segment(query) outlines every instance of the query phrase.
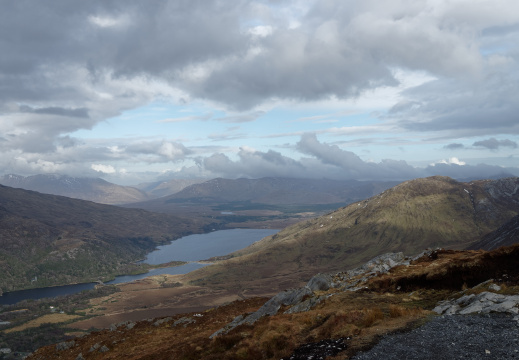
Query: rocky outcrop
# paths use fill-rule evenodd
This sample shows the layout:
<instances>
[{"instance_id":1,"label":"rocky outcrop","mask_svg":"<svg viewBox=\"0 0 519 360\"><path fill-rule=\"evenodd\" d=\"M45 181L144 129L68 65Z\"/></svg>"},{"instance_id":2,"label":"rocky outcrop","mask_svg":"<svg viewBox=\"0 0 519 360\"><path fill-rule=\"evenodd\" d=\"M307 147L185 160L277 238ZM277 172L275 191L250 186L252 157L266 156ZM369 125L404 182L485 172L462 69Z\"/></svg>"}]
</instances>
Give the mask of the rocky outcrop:
<instances>
[{"instance_id":1,"label":"rocky outcrop","mask_svg":"<svg viewBox=\"0 0 519 360\"><path fill-rule=\"evenodd\" d=\"M459 315L473 314L506 313L516 315L515 319L519 321L519 295L504 295L486 291L478 294L465 295L455 300L447 300L439 302L437 306L432 310L435 312L442 315L448 315L461 314Z\"/></svg>"},{"instance_id":2,"label":"rocky outcrop","mask_svg":"<svg viewBox=\"0 0 519 360\"><path fill-rule=\"evenodd\" d=\"M255 312L246 316L240 315L231 322L211 335L211 338L227 333L236 327L243 324L247 324L251 325L264 316L271 316L277 314L282 306L291 307L284 312L288 314L308 311L312 308L328 297L332 296L332 294L319 294L332 288L336 288L346 291L355 291L363 288L362 284L367 280L374 276L388 271L395 266L409 264L411 259L407 258L401 253L390 253L377 256L360 267L355 269L333 275L320 273L314 276L303 288L288 290L279 293L266 302L262 307Z\"/></svg>"}]
</instances>

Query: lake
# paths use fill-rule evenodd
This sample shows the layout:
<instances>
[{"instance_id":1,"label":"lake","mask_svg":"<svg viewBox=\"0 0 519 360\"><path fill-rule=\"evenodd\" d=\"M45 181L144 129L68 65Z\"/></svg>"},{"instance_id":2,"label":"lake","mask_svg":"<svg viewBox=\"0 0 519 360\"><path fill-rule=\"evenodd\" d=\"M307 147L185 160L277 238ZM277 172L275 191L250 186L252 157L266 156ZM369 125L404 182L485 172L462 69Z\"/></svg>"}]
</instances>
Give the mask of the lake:
<instances>
[{"instance_id":1,"label":"lake","mask_svg":"<svg viewBox=\"0 0 519 360\"><path fill-rule=\"evenodd\" d=\"M150 253L143 262L150 264L160 264L172 261L192 261L182 266L153 269L144 274L119 276L106 284L117 284L136 280L155 275L168 274L172 275L188 273L207 265L195 262L217 256L221 256L243 248L267 236L274 234L279 230L267 229L233 229L216 231L210 233L185 236L173 241L169 244L161 246L156 250ZM26 299L34 299L49 298L77 293L86 290L93 289L97 283L78 284L43 288L7 292L0 296L0 305L10 305Z\"/></svg>"},{"instance_id":2,"label":"lake","mask_svg":"<svg viewBox=\"0 0 519 360\"><path fill-rule=\"evenodd\" d=\"M182 261L195 261L204 260L212 257L225 255L248 246L257 241L267 236L277 233L280 230L266 229L234 229L230 230L224 230L203 234L197 234L186 236L174 241L169 244L157 247L158 249L148 254L146 258L143 262L150 264L160 264L175 260Z\"/></svg>"}]
</instances>

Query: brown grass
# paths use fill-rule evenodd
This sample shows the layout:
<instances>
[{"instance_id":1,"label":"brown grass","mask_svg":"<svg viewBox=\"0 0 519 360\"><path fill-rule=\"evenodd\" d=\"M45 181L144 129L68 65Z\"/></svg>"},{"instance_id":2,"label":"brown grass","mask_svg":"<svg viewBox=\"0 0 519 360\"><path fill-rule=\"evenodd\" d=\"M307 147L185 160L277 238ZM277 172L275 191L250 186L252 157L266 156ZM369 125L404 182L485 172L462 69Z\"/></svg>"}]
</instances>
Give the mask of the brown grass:
<instances>
[{"instance_id":1,"label":"brown grass","mask_svg":"<svg viewBox=\"0 0 519 360\"><path fill-rule=\"evenodd\" d=\"M22 331L29 328L34 328L46 323L64 323L82 317L78 315L58 314L47 314L25 323L19 326L4 330L5 333L8 333Z\"/></svg>"}]
</instances>

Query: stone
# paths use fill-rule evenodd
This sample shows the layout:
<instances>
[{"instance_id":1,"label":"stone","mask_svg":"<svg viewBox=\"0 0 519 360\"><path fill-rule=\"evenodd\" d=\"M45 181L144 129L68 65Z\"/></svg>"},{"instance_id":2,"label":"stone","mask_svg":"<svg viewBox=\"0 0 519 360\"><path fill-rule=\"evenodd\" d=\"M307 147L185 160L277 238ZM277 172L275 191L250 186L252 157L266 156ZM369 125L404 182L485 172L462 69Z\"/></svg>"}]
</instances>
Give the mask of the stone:
<instances>
[{"instance_id":1,"label":"stone","mask_svg":"<svg viewBox=\"0 0 519 360\"><path fill-rule=\"evenodd\" d=\"M177 320L173 323L172 327L174 327L180 324L184 324L184 328L185 327L189 324L194 323L196 323L196 320L193 319L188 317L183 317Z\"/></svg>"},{"instance_id":2,"label":"stone","mask_svg":"<svg viewBox=\"0 0 519 360\"><path fill-rule=\"evenodd\" d=\"M211 335L210 334L210 339L211 339L222 334L224 334L228 332L236 327L240 324L241 324L243 320L246 317L243 315L238 315L233 321L222 328L218 330Z\"/></svg>"},{"instance_id":3,"label":"stone","mask_svg":"<svg viewBox=\"0 0 519 360\"><path fill-rule=\"evenodd\" d=\"M505 295L488 292L483 292L476 295L466 295L456 300L439 302L435 308L433 309L436 313L446 315L480 313L484 314L495 313L507 313L515 315L519 314L519 295Z\"/></svg>"},{"instance_id":4,"label":"stone","mask_svg":"<svg viewBox=\"0 0 519 360\"><path fill-rule=\"evenodd\" d=\"M310 279L306 286L307 287L314 292L317 291L325 291L329 289L331 287L332 283L332 276L328 274L324 274L320 273Z\"/></svg>"},{"instance_id":5,"label":"stone","mask_svg":"<svg viewBox=\"0 0 519 360\"><path fill-rule=\"evenodd\" d=\"M157 327L162 324L166 322L168 322L172 320L172 318L170 317L165 317L167 318L160 319L156 321L155 321L153 325Z\"/></svg>"},{"instance_id":6,"label":"stone","mask_svg":"<svg viewBox=\"0 0 519 360\"><path fill-rule=\"evenodd\" d=\"M287 314L291 314L309 311L312 308L316 305L320 303L323 299L327 298L329 296L321 296L317 297L312 297L302 302L295 305L283 313Z\"/></svg>"},{"instance_id":7,"label":"stone","mask_svg":"<svg viewBox=\"0 0 519 360\"><path fill-rule=\"evenodd\" d=\"M109 351L110 349L105 345L103 345L99 350L99 352L104 353Z\"/></svg>"},{"instance_id":8,"label":"stone","mask_svg":"<svg viewBox=\"0 0 519 360\"><path fill-rule=\"evenodd\" d=\"M56 350L60 351L69 349L75 346L75 342L73 339L72 341L66 342L61 342L57 344L56 345Z\"/></svg>"},{"instance_id":9,"label":"stone","mask_svg":"<svg viewBox=\"0 0 519 360\"><path fill-rule=\"evenodd\" d=\"M501 287L499 285L495 284L491 284L491 286L490 284L488 288L490 291L494 291L497 292L501 290Z\"/></svg>"},{"instance_id":10,"label":"stone","mask_svg":"<svg viewBox=\"0 0 519 360\"><path fill-rule=\"evenodd\" d=\"M465 306L474 300L476 296L473 294L469 295L465 295L460 298L454 302L456 303L456 304L461 306Z\"/></svg>"}]
</instances>

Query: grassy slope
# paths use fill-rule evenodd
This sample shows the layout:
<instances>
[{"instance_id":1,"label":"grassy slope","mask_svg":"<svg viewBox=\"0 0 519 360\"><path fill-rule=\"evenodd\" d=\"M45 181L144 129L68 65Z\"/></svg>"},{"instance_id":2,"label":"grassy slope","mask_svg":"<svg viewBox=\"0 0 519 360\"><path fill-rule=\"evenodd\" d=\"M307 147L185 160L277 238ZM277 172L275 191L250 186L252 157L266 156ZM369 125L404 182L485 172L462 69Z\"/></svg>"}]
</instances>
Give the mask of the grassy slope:
<instances>
[{"instance_id":1,"label":"grassy slope","mask_svg":"<svg viewBox=\"0 0 519 360\"><path fill-rule=\"evenodd\" d=\"M488 290L492 282L473 287L461 292L467 285L471 287L483 280L500 278L504 271L509 275L507 280L499 280L500 294L517 294L519 290L517 261L519 249L519 245L490 252L478 251L438 251L435 257L425 256L415 261L409 266L396 266L388 273L374 277L364 282L365 290L353 292L333 288L319 294L328 297L306 313L284 314L285 307L273 316L265 316L252 325L241 325L228 333L210 340L209 336L239 315L245 315L259 308L266 300L261 298L254 298L238 301L197 314L182 314L151 321L133 322L131 328L122 323L116 331L106 330L97 331L76 339L68 349L60 350L54 345L47 346L36 351L27 359L77 359L80 353L86 358L133 359L201 359L216 360L259 359L287 359L302 345L329 339L344 339L348 346L336 356L327 359L345 359L364 349L368 348L383 336L396 331L404 331L423 324L432 314L429 310L433 308L439 300L457 298L463 295L476 294ZM104 345L109 349L104 353L90 350L94 346L99 348Z\"/></svg>"},{"instance_id":2,"label":"grassy slope","mask_svg":"<svg viewBox=\"0 0 519 360\"><path fill-rule=\"evenodd\" d=\"M279 289L297 285L319 272L339 271L357 266L382 253L400 251L412 255L430 247L464 248L481 236L493 230L519 212L519 202L508 200L504 197L491 197L486 189L488 182L460 183L445 177L433 177L405 182L368 200L352 204L319 218L296 224L241 251L234 253L234 257L215 265L201 269L188 276L194 283L212 286L236 286L253 289L270 289L274 283Z\"/></svg>"},{"instance_id":3,"label":"grassy slope","mask_svg":"<svg viewBox=\"0 0 519 360\"><path fill-rule=\"evenodd\" d=\"M47 286L95 280L99 277L112 276L119 272L129 270L127 264L140 258L158 244L178 237L188 233L199 232L202 225L195 221L168 215L150 213L142 210L126 209L84 201L0 186L0 289L9 291L23 288Z\"/></svg>"}]
</instances>

